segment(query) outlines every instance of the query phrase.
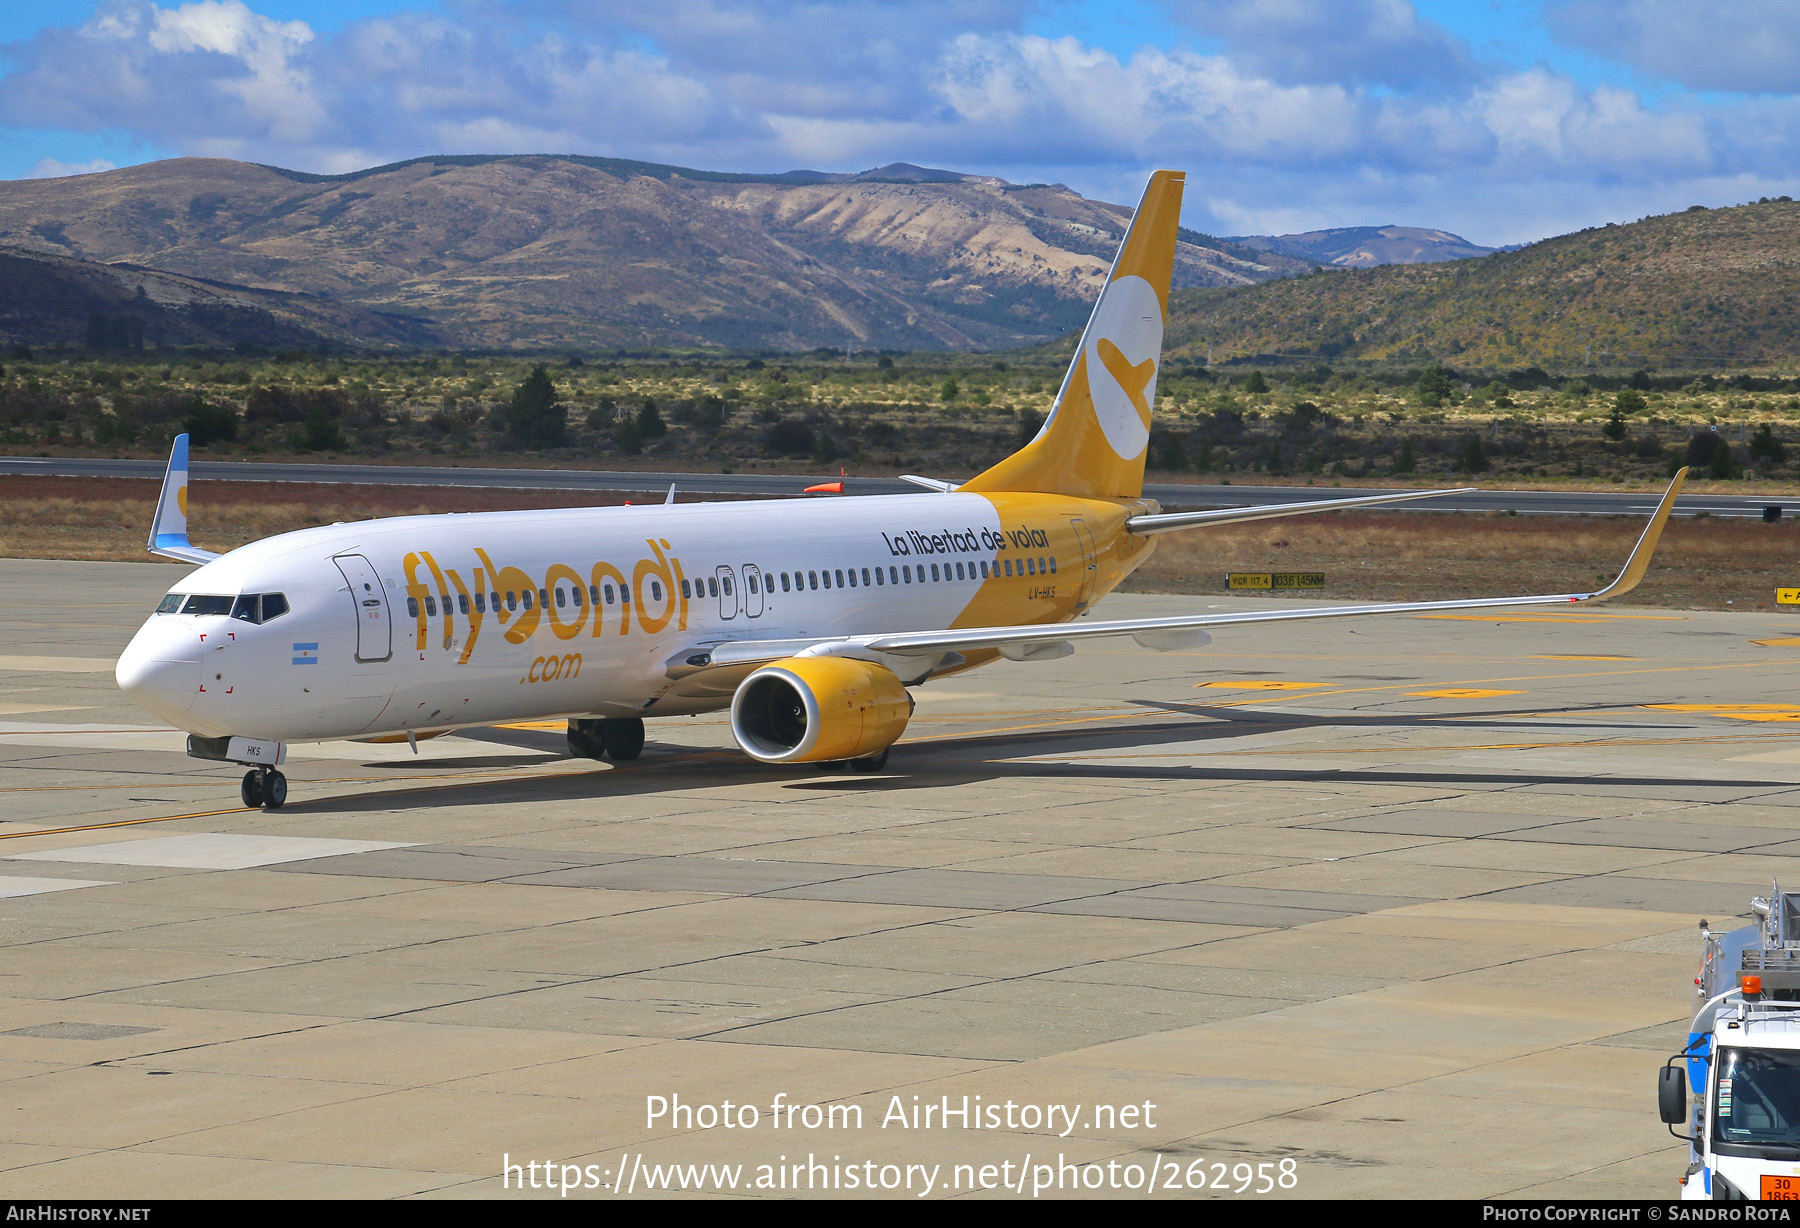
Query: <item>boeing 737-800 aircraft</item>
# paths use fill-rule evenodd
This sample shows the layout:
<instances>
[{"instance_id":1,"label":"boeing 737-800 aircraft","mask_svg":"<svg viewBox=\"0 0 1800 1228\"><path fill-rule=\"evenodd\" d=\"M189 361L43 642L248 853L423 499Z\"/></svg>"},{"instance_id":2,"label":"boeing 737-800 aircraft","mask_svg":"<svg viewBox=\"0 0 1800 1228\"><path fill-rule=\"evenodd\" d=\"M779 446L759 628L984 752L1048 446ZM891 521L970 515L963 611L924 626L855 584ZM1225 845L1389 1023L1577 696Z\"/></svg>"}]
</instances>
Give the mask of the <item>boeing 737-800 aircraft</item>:
<instances>
[{"instance_id":1,"label":"boeing 737-800 aircraft","mask_svg":"<svg viewBox=\"0 0 1800 1228\"><path fill-rule=\"evenodd\" d=\"M637 506L393 518L299 530L215 556L187 542L187 438L176 439L150 543L152 552L201 565L174 585L119 659L116 680L135 701L190 733L189 754L249 766L241 791L246 806L280 807L288 792L280 767L288 743L338 739L405 741L502 721L567 717L572 751L625 761L642 750L644 719L729 709L733 736L748 755L768 763L844 763L879 770L913 711L908 687L995 660L1053 661L1088 637L1130 636L1148 649L1196 648L1219 626L1374 614L1606 600L1630 590L1642 576L1682 480L1678 475L1615 583L1597 592L1076 622L1148 557L1160 532L1428 497L1440 491L1328 500L1304 504L1164 514L1141 494L1184 177L1162 170L1151 178L1047 420L1026 447L960 486L914 478L930 493L880 498Z\"/></svg>"}]
</instances>

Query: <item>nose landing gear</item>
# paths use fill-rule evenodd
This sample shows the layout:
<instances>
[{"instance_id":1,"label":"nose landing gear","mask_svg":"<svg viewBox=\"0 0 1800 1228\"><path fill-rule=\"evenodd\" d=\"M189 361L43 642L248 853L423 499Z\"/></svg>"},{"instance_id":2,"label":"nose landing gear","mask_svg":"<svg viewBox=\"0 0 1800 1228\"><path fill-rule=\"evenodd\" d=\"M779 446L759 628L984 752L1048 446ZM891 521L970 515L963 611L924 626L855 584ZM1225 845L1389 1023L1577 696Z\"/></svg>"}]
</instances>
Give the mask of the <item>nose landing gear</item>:
<instances>
[{"instance_id":1,"label":"nose landing gear","mask_svg":"<svg viewBox=\"0 0 1800 1228\"><path fill-rule=\"evenodd\" d=\"M287 795L287 782L283 773L272 768L256 768L246 773L241 782L240 795L246 808L279 809L285 802Z\"/></svg>"}]
</instances>

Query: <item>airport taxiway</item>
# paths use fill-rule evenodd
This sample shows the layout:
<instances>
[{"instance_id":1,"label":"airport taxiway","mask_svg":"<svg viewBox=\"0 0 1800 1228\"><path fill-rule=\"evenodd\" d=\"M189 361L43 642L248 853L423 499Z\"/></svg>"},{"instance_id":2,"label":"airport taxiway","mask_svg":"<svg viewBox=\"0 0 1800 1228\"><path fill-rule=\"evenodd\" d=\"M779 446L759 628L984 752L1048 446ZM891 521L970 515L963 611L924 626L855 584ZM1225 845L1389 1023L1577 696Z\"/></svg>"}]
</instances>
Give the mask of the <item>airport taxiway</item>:
<instances>
[{"instance_id":1,"label":"airport taxiway","mask_svg":"<svg viewBox=\"0 0 1800 1228\"><path fill-rule=\"evenodd\" d=\"M620 768L566 757L556 723L492 729L406 746L295 747L285 810L240 809L235 770L185 757L181 737L123 700L111 661L179 570L170 566L0 560L0 1140L0 1197L501 1196L503 1162L548 1161L643 1179L646 1164L821 1162L942 1165L937 1194L959 1164L1168 1164L1293 1163L1300 1197L1673 1197L1684 1160L1655 1114L1654 1072L1683 1040L1702 916L1724 925L1800 861L1800 630L1787 616L1612 608L1242 628L1191 654L1090 647L1059 663L999 665L923 687L911 730L879 777L758 768L733 751L722 717L653 722L644 759ZM881 1126L889 1107L963 1098L1081 1107L1071 1130ZM647 1123L648 1096L760 1107L754 1129ZM863 1128L771 1128L776 1096L788 1103L860 1105ZM1107 614L1169 613L1233 599L1113 597ZM1093 1106L1148 1104L1153 1124L1095 1121Z\"/></svg>"}]
</instances>

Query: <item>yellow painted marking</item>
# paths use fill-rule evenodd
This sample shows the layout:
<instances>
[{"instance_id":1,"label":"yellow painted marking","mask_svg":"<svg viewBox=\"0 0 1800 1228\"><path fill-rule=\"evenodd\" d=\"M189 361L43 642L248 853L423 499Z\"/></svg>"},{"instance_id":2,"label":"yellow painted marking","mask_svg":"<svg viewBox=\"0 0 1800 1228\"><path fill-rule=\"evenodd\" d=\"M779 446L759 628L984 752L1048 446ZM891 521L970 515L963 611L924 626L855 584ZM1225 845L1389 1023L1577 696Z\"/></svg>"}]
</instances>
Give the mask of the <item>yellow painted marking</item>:
<instances>
[{"instance_id":1,"label":"yellow painted marking","mask_svg":"<svg viewBox=\"0 0 1800 1228\"><path fill-rule=\"evenodd\" d=\"M1800 707L1790 704L1652 704L1643 707L1656 710L1710 714L1733 719L1756 721L1800 721Z\"/></svg>"},{"instance_id":2,"label":"yellow painted marking","mask_svg":"<svg viewBox=\"0 0 1800 1228\"><path fill-rule=\"evenodd\" d=\"M1793 647L1800 647L1800 637L1786 637L1782 638L1757 639L1748 642L1762 646Z\"/></svg>"},{"instance_id":3,"label":"yellow painted marking","mask_svg":"<svg viewBox=\"0 0 1800 1228\"><path fill-rule=\"evenodd\" d=\"M1326 683L1268 680L1221 680L1195 684L1200 688L1209 688L1247 690L1267 690L1284 691L1299 690L1331 685Z\"/></svg>"},{"instance_id":4,"label":"yellow painted marking","mask_svg":"<svg viewBox=\"0 0 1800 1228\"><path fill-rule=\"evenodd\" d=\"M67 834L179 820L246 812L247 808L239 806L226 809L195 813L128 820L81 826L10 833L0 833L0 840Z\"/></svg>"},{"instance_id":5,"label":"yellow painted marking","mask_svg":"<svg viewBox=\"0 0 1800 1228\"><path fill-rule=\"evenodd\" d=\"M1549 660L1596 661L1628 661L1642 659L1634 657L1615 655L1546 654L1534 656L1530 659Z\"/></svg>"},{"instance_id":6,"label":"yellow painted marking","mask_svg":"<svg viewBox=\"0 0 1800 1228\"><path fill-rule=\"evenodd\" d=\"M1524 692L1511 690L1460 688L1451 688L1438 690L1408 692L1408 696L1431 698L1449 698L1464 699L1487 698L1519 694Z\"/></svg>"},{"instance_id":7,"label":"yellow painted marking","mask_svg":"<svg viewBox=\"0 0 1800 1228\"><path fill-rule=\"evenodd\" d=\"M1777 588L1776 593L1776 600L1778 604L1800 604L1800 588Z\"/></svg>"},{"instance_id":8,"label":"yellow painted marking","mask_svg":"<svg viewBox=\"0 0 1800 1228\"><path fill-rule=\"evenodd\" d=\"M492 727L520 730L563 731L567 729L567 720L559 719L500 723Z\"/></svg>"}]
</instances>

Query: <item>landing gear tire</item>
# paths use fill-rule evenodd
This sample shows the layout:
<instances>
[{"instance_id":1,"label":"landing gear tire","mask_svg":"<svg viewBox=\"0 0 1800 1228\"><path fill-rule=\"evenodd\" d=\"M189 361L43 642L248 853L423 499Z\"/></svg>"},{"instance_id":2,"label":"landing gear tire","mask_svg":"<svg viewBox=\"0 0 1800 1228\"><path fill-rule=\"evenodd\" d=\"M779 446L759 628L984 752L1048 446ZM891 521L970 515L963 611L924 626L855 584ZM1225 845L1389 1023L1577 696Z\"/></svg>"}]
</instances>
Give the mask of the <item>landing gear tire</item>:
<instances>
[{"instance_id":1,"label":"landing gear tire","mask_svg":"<svg viewBox=\"0 0 1800 1228\"><path fill-rule=\"evenodd\" d=\"M640 756L645 742L644 722L639 718L602 719L599 731L600 740L606 756L616 762L634 760Z\"/></svg>"},{"instance_id":2,"label":"landing gear tire","mask_svg":"<svg viewBox=\"0 0 1800 1228\"><path fill-rule=\"evenodd\" d=\"M245 808L256 809L263 805L263 791L260 770L251 770L244 775L240 787L240 795Z\"/></svg>"},{"instance_id":3,"label":"landing gear tire","mask_svg":"<svg viewBox=\"0 0 1800 1228\"><path fill-rule=\"evenodd\" d=\"M591 720L571 719L568 724L567 740L571 756L599 759L604 758L605 752L595 730L596 722Z\"/></svg>"},{"instance_id":4,"label":"landing gear tire","mask_svg":"<svg viewBox=\"0 0 1800 1228\"><path fill-rule=\"evenodd\" d=\"M860 773L874 773L879 772L885 768L888 758L888 749L884 748L877 754L849 760L849 765L853 771Z\"/></svg>"},{"instance_id":5,"label":"landing gear tire","mask_svg":"<svg viewBox=\"0 0 1800 1228\"><path fill-rule=\"evenodd\" d=\"M279 809L285 803L287 796L287 782L284 774L276 770L265 770L260 785L263 808L269 810Z\"/></svg>"}]
</instances>

